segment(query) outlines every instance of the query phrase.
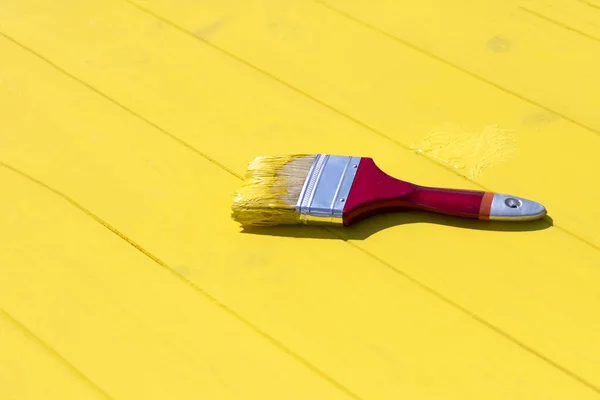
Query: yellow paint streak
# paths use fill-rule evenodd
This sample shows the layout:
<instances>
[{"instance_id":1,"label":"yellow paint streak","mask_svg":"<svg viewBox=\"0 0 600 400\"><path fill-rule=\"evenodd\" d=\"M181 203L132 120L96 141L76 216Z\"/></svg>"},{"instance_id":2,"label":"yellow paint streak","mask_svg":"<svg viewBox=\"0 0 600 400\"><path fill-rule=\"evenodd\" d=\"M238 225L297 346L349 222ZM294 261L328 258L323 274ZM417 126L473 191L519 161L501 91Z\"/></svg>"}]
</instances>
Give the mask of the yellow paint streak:
<instances>
[{"instance_id":1,"label":"yellow paint streak","mask_svg":"<svg viewBox=\"0 0 600 400\"><path fill-rule=\"evenodd\" d=\"M461 174L473 180L479 177L484 169L492 167L515 155L516 147L515 138L512 132L493 126L488 126L477 132L472 132L460 127L449 124L433 129L432 133L411 146L418 153L433 159L442 164L454 169Z\"/></svg>"}]
</instances>

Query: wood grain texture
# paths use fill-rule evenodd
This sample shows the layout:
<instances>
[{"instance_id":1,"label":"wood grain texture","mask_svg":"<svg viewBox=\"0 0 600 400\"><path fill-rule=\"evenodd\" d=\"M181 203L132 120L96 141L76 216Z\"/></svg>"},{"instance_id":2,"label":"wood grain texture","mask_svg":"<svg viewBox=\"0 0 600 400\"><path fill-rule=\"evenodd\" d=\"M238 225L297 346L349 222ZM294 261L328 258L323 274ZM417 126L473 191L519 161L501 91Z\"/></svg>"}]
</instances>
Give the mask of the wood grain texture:
<instances>
[{"instance_id":1,"label":"wood grain texture","mask_svg":"<svg viewBox=\"0 0 600 400\"><path fill-rule=\"evenodd\" d=\"M316 2L143 0L136 6L121 0L101 2L23 0L0 3L0 51L8 62L0 63L1 161L0 238L6 251L0 252L0 308L40 340L34 343L0 316L0 323L10 334L0 366L7 376L37 379L48 370L48 394L55 397L102 398L81 376L112 398L350 398L413 399L599 398L598 291L600 272L597 198L598 136L594 133L593 96L573 102L565 83L543 88L532 72L545 52L522 51L520 58L533 83L513 70L502 82L476 74L450 57L472 33L459 12L477 14L484 6L463 2L450 14L463 38L450 43L434 37L449 54L439 54L403 43ZM242 233L228 216L231 199L247 161L257 155L306 152L369 155L389 174L430 186L505 191L544 202L557 226L536 222L523 231L442 217L405 216L376 218L342 230L280 228ZM492 124L515 131L517 154L491 166L474 182L413 153L409 146L446 121L476 131ZM1 398L27 397L23 384L0 385ZM361 14L375 24L386 20L375 1L372 12ZM19 353L30 354L31 371L18 373ZM577 57L556 62L551 68L576 69ZM565 192L585 192L575 208ZM346 12L365 9L367 2L351 1ZM560 37L577 48L582 35ZM441 30L421 22L417 33ZM537 27L539 34L552 34L549 24ZM492 43L501 55L505 42Z\"/></svg>"}]
</instances>

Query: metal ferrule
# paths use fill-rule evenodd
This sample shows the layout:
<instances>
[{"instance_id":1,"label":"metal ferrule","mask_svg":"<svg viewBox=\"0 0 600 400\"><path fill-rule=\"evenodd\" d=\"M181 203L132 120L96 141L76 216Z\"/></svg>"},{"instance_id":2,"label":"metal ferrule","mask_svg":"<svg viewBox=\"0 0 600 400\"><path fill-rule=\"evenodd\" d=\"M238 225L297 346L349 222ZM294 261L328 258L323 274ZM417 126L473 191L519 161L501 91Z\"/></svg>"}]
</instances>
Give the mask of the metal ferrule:
<instances>
[{"instance_id":1,"label":"metal ferrule","mask_svg":"<svg viewBox=\"0 0 600 400\"><path fill-rule=\"evenodd\" d=\"M343 210L359 165L361 157L339 156L319 154L313 163L301 192L296 208L300 216L300 221L306 224L310 223L343 225Z\"/></svg>"}]
</instances>

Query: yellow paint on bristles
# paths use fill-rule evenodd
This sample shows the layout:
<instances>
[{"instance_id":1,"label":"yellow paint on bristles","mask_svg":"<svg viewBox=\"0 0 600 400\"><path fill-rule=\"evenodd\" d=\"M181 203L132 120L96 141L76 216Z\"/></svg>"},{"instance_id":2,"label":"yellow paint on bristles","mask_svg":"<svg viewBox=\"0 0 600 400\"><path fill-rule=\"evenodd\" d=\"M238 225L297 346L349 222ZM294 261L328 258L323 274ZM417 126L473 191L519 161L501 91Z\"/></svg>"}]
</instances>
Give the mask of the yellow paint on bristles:
<instances>
[{"instance_id":1,"label":"yellow paint on bristles","mask_svg":"<svg viewBox=\"0 0 600 400\"><path fill-rule=\"evenodd\" d=\"M316 155L297 154L295 155L271 156L257 157L249 163L243 183L235 195L232 211L232 218L243 225L256 226L269 226L287 224L296 224L300 222L300 215L296 210L296 205L300 194Z\"/></svg>"}]
</instances>

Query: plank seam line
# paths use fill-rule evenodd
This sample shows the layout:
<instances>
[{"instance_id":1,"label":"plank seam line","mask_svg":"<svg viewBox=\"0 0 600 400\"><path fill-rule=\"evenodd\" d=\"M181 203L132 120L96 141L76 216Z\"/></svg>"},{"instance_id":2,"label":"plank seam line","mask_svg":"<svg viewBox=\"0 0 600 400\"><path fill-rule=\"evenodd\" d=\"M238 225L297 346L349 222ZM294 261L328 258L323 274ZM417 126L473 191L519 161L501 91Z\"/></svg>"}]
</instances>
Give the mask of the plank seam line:
<instances>
[{"instance_id":1,"label":"plank seam line","mask_svg":"<svg viewBox=\"0 0 600 400\"><path fill-rule=\"evenodd\" d=\"M156 129L166 136L200 156L215 165L221 168L233 176L239 179L243 177L233 171L213 158L197 149L188 143L177 137L145 117L117 101L94 87L88 83L68 72L47 58L30 48L19 42L15 39L0 31L0 36L1 36L28 52L34 55L51 66L52 67L73 80L81 84L98 95L106 99L115 105Z\"/></svg>"},{"instance_id":2,"label":"plank seam line","mask_svg":"<svg viewBox=\"0 0 600 400\"><path fill-rule=\"evenodd\" d=\"M23 172L8 164L1 162L0 166L4 167L16 174L55 194L70 204L126 242L147 257L165 269L174 276L198 292L214 304L283 351L335 386L354 398L360 398L330 378L308 362L242 317L223 303L209 294L189 280L178 273L167 264L95 214L65 194L43 182ZM562 372L593 390L600 393L600 389L559 364L528 346L484 319L426 285L360 246L345 240L340 236L330 229L325 229L366 255L372 258L432 295L475 320L524 350L534 355ZM72 369L83 379L91 385L107 398L112 398L49 345L44 342L2 309L0 309L0 314L4 313L6 318L40 344L56 357Z\"/></svg>"},{"instance_id":3,"label":"plank seam line","mask_svg":"<svg viewBox=\"0 0 600 400\"><path fill-rule=\"evenodd\" d=\"M51 192L61 198L124 241L148 258L168 272L177 279L207 299L223 311L241 323L249 329L276 347L319 377L333 386L351 398L357 400L363 400L358 395L353 392L305 359L268 334L257 327L220 301L179 273L159 258L151 253L136 242L114 227L97 215L70 197L45 183L6 163L0 161L1 166Z\"/></svg>"},{"instance_id":4,"label":"plank seam line","mask_svg":"<svg viewBox=\"0 0 600 400\"><path fill-rule=\"evenodd\" d=\"M251 323L226 305L180 274L159 258L155 256L136 242L85 207L70 197L45 183L6 163L0 161L0 167L3 167L58 196L127 243L167 271L177 279L187 285L251 330L268 341L332 385L352 398L360 400L361 398L284 345ZM391 264L358 245L346 240L331 229L321 227L359 251L378 262L395 273L429 293L440 300L501 336L518 347L530 353L566 375L600 394L600 389L568 369L555 362L476 314L433 289L405 272L398 269ZM6 318L38 342L52 354L72 369L82 378L107 398L112 399L107 394L49 345L45 343L7 313L0 308L0 316L4 313Z\"/></svg>"},{"instance_id":5,"label":"plank seam line","mask_svg":"<svg viewBox=\"0 0 600 400\"><path fill-rule=\"evenodd\" d=\"M346 12L332 6L321 0L313 0L313 1L334 12L354 22L391 39L405 46L455 69L473 78L489 85L516 98L529 104L542 109L595 134L600 134L600 130L594 128L578 121L526 97L515 92L464 68L430 52L375 26L359 19Z\"/></svg>"},{"instance_id":6,"label":"plank seam line","mask_svg":"<svg viewBox=\"0 0 600 400\"><path fill-rule=\"evenodd\" d=\"M600 10L600 5L598 5L589 1L584 0L580 0L578 1L592 8Z\"/></svg>"},{"instance_id":7,"label":"plank seam line","mask_svg":"<svg viewBox=\"0 0 600 400\"><path fill-rule=\"evenodd\" d=\"M274 80L291 90L307 98L354 123L390 142L404 149L413 153L412 149L408 146L390 137L384 133L330 105L288 83L272 74L264 70L204 39L181 27L169 20L129 0L124 0L129 4L143 12L167 24L181 32L195 39L221 53ZM420 155L437 166L453 174L469 181L478 187L486 191L490 191L490 189L476 181L459 173L459 172L448 166L440 163L425 155ZM573 237L597 250L600 250L600 246L563 227L553 224L554 227L559 227L562 232ZM536 105L565 119L578 125L578 123L567 118L532 101L523 98L523 100L531 104ZM442 59L439 59L446 63L461 70L466 73L478 77L469 72ZM372 28L386 36L400 40L376 28ZM487 82L501 90L507 91L491 82ZM329 8L329 6L316 0L312 0L324 5L324 7ZM436 56L425 52L428 55L437 59ZM594 130L581 125L581 126L594 132ZM348 16L351 20L353 17ZM518 98L520 95L515 94ZM406 44L410 47L414 46ZM363 23L357 20L358 23ZM419 51L424 51L416 48Z\"/></svg>"},{"instance_id":8,"label":"plank seam line","mask_svg":"<svg viewBox=\"0 0 600 400\"><path fill-rule=\"evenodd\" d=\"M56 350L51 346L35 334L22 323L20 322L5 310L0 307L0 315L31 341L41 347L62 364L73 374L78 377L90 388L106 399L113 400L113 399L108 393L95 383L75 366L71 363Z\"/></svg>"},{"instance_id":9,"label":"plank seam line","mask_svg":"<svg viewBox=\"0 0 600 400\"><path fill-rule=\"evenodd\" d=\"M121 108L147 122L153 127L157 127L160 132L166 133L169 137L174 139L179 143L183 144L192 151L233 175L239 179L243 179L239 175L233 172L213 159L209 158L189 145L155 124L147 120L98 90L85 82L65 71L34 51L23 45L0 31L0 35L1 35L10 40L24 49L34 54L61 72L78 82L82 83L91 90L117 105ZM127 239L123 234L117 233L118 231L109 225L105 225L99 217L89 211L76 203L67 196L61 193L40 181L37 180L21 172L16 169L4 164L4 166L43 186L69 201L76 207L88 214L91 217L119 236L137 249L155 261L160 259L154 260L152 255L139 246L139 248ZM493 327L495 332L504 332L484 319L471 312L454 302L445 300L447 298L440 294L433 289L420 282L414 278L410 278L410 280L418 283L421 287L426 288L433 293L436 293L438 298L442 299L452 306L457 308L460 311L467 311L467 315L472 317L477 316L476 320L481 323L485 322L484 326ZM551 365L555 366L560 370L567 373L571 376L576 377L578 381L584 384L590 388L600 393L600 389L589 383L572 372L540 354L532 350L532 354L540 357ZM350 242L336 234L334 235L341 239L351 246L359 249L365 254L377 261L382 263L389 268L392 268L395 272L407 277L409 276L392 266L375 255L369 252L361 247ZM191 285L210 299L212 299L212 297L201 289L173 270L169 271L181 279ZM595 248L596 246L584 239L577 236L565 229L554 225L556 227L570 235ZM529 348L517 341L513 340L511 336L505 333L501 336L503 336L524 349L530 351ZM302 362L303 359L288 349L287 353L294 358L298 356L298 360L307 366L312 365L307 361ZM271 337L259 330L240 316L239 319L250 327L254 327L262 335L267 338L271 338ZM366 127L375 133L381 134L380 133L364 124L359 121L354 121L359 124ZM215 303L226 310L229 310L223 303ZM347 392L355 398L359 398L351 392ZM272 339L273 343L279 343L273 337ZM395 141L382 134L381 135L394 142ZM436 162L435 164L445 169L447 169ZM473 182L482 188L483 186L474 181ZM312 371L320 371L314 367L313 367ZM333 108L325 104L322 104L328 108ZM403 147L405 146L400 143L396 143ZM234 311L230 310L230 312L236 315ZM288 85L284 82L283 82L286 86ZM353 118L348 116L351 120ZM171 268L167 266L166 268ZM214 300L218 302L215 298Z\"/></svg>"},{"instance_id":10,"label":"plank seam line","mask_svg":"<svg viewBox=\"0 0 600 400\"><path fill-rule=\"evenodd\" d=\"M600 43L600 38L596 37L564 23L553 19L542 14L536 11L520 6L519 5L519 9L533 16L549 23L565 29L566 30L580 35L584 37L597 42Z\"/></svg>"},{"instance_id":11,"label":"plank seam line","mask_svg":"<svg viewBox=\"0 0 600 400\"><path fill-rule=\"evenodd\" d=\"M458 303L443 295L432 288L422 283L412 276L403 271L398 269L391 264L354 243L348 242L352 246L356 248L360 251L379 261L393 271L432 295L461 311L497 334L503 337L517 346L537 357L544 362L560 371L564 374L592 390L600 394L600 387L594 385L570 370L549 358L528 345L489 322L475 313L469 310Z\"/></svg>"}]
</instances>

